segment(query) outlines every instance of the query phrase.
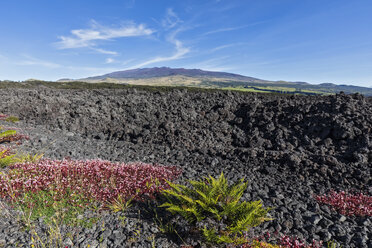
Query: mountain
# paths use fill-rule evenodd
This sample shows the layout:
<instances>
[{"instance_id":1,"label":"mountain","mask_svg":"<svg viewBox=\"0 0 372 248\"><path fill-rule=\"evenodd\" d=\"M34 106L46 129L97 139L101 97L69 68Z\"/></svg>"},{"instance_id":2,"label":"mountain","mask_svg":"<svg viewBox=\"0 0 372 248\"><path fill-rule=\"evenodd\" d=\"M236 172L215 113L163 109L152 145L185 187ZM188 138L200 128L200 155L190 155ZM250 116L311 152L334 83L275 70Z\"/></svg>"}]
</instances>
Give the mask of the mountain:
<instances>
[{"instance_id":1,"label":"mountain","mask_svg":"<svg viewBox=\"0 0 372 248\"><path fill-rule=\"evenodd\" d=\"M342 91L348 94L353 93L360 93L368 96L372 96L372 88L362 87L350 85L338 85L330 83L326 83L315 85L304 82L272 81L255 78L232 73L211 71L196 69L172 68L166 67L155 67L153 68L143 68L113 72L99 76L95 76L91 77L73 80L74 79L62 79L57 82L67 82L78 81L92 83L108 83L136 85L159 86L178 86L189 87L212 88L267 93L305 94L305 95L328 94L338 93Z\"/></svg>"},{"instance_id":2,"label":"mountain","mask_svg":"<svg viewBox=\"0 0 372 248\"><path fill-rule=\"evenodd\" d=\"M136 79L141 79L157 77L179 76L196 77L205 77L220 78L236 80L255 81L260 79L254 78L231 73L223 72L208 71L197 69L172 68L166 67L155 67L153 68L143 68L128 70L114 72L110 73L100 76L90 77L86 78L86 80L99 80L107 78L118 79L129 79L127 78ZM263 79L259 81L264 81Z\"/></svg>"}]
</instances>

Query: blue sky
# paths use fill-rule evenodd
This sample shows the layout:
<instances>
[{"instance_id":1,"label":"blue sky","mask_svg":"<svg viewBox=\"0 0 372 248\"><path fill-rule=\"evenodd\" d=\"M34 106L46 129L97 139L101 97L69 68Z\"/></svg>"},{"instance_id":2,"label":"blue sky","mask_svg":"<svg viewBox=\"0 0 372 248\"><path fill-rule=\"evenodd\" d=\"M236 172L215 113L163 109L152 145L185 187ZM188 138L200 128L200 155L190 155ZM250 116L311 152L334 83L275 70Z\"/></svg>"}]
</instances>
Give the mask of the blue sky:
<instances>
[{"instance_id":1,"label":"blue sky","mask_svg":"<svg viewBox=\"0 0 372 248\"><path fill-rule=\"evenodd\" d=\"M322 83L351 84L372 87L372 1L368 0L191 0L88 0L0 0L0 80L24 80L30 78L36 78L46 80L57 80L61 78L79 78L103 74L114 71L142 67L168 66L232 72L263 79L274 80L305 81L312 83Z\"/></svg>"}]
</instances>

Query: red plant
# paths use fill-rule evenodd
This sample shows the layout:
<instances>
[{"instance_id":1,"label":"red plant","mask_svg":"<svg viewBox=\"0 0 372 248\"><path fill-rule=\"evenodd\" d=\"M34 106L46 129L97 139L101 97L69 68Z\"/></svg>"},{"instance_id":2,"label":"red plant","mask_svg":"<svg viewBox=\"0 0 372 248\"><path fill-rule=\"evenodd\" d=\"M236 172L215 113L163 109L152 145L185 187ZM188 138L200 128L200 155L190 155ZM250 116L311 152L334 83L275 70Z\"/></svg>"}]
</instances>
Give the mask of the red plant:
<instances>
[{"instance_id":1,"label":"red plant","mask_svg":"<svg viewBox=\"0 0 372 248\"><path fill-rule=\"evenodd\" d=\"M321 240L320 242L313 240L312 244L310 245L306 244L306 242L295 237L285 236L287 235L283 236L282 236L279 243L280 245L286 248L318 248L322 247L323 242Z\"/></svg>"},{"instance_id":2,"label":"red plant","mask_svg":"<svg viewBox=\"0 0 372 248\"><path fill-rule=\"evenodd\" d=\"M5 120L8 116L9 115L1 114L0 115L0 120Z\"/></svg>"},{"instance_id":3,"label":"red plant","mask_svg":"<svg viewBox=\"0 0 372 248\"><path fill-rule=\"evenodd\" d=\"M372 197L362 193L352 194L344 192L345 191L337 192L331 190L328 195L319 196L315 196L315 199L319 202L324 204L331 205L335 210L344 215L351 216L372 216Z\"/></svg>"},{"instance_id":4,"label":"red plant","mask_svg":"<svg viewBox=\"0 0 372 248\"><path fill-rule=\"evenodd\" d=\"M146 197L154 198L156 193L168 187L168 185L165 180L170 180L174 179L180 175L181 171L178 167L172 166L158 166L141 163L126 164L112 163L108 161L97 160L83 161L66 160L58 161L44 159L35 164L27 163L9 166L10 170L6 176L0 174L0 197L4 198L13 199L10 194L12 193L15 198L21 197L25 192L36 192L40 190L52 190L58 193L55 200L58 200L58 196L63 196L69 193L74 192L82 194L88 199L95 200L106 204L114 201L120 195L124 200L132 197L136 200L140 200Z\"/></svg>"},{"instance_id":5,"label":"red plant","mask_svg":"<svg viewBox=\"0 0 372 248\"><path fill-rule=\"evenodd\" d=\"M12 135L3 137L0 137L0 143L11 142L23 140L29 140L29 136L21 134L16 134Z\"/></svg>"},{"instance_id":6,"label":"red plant","mask_svg":"<svg viewBox=\"0 0 372 248\"><path fill-rule=\"evenodd\" d=\"M307 244L305 241L301 240L296 237L286 236L288 235L281 236L277 244L271 245L270 243L266 243L271 236L269 232L267 232L267 233L258 237L251 239L253 241L244 244L240 247L243 248L255 248L259 247L288 248L318 248L322 247L323 243L321 240L320 242L313 240L313 241L311 245ZM275 234L274 232L274 236L276 236ZM252 242L255 241L257 242ZM259 244L260 246L257 245Z\"/></svg>"}]
</instances>

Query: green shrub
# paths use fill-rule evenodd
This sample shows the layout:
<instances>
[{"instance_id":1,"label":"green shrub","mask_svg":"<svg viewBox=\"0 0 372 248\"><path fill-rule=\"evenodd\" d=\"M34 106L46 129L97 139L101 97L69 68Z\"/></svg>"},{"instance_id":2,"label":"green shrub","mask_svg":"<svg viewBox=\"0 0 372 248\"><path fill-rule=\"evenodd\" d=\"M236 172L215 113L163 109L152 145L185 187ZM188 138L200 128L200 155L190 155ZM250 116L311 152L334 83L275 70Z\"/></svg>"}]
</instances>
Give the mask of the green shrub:
<instances>
[{"instance_id":1,"label":"green shrub","mask_svg":"<svg viewBox=\"0 0 372 248\"><path fill-rule=\"evenodd\" d=\"M167 207L167 210L174 214L179 214L185 218L190 224L194 225L203 226L201 229L203 235L207 242L216 244L225 243L231 243L240 244L246 241L242 236L242 233L249 230L249 228L257 226L263 222L271 219L266 217L270 208L265 209L262 205L261 201L243 202L239 202L247 186L247 182L244 184L244 178L237 182L229 186L222 172L218 180L210 176L205 178L207 182L188 180L194 188L189 188L183 185L179 185L166 181L172 189L162 191L168 201L159 207Z\"/></svg>"}]
</instances>

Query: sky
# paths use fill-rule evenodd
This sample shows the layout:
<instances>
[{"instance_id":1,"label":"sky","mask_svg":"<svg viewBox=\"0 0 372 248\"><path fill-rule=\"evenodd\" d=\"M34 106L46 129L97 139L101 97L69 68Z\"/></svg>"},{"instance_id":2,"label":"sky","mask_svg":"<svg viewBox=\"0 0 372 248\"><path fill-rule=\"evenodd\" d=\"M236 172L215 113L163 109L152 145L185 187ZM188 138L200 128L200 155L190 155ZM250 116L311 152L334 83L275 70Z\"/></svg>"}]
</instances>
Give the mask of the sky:
<instances>
[{"instance_id":1,"label":"sky","mask_svg":"<svg viewBox=\"0 0 372 248\"><path fill-rule=\"evenodd\" d=\"M0 80L24 80L32 78L47 80L57 80L63 78L82 78L127 69L168 66L175 68L195 68L207 70L231 72L267 80L303 81L316 84L323 83L349 84L372 87L372 1L368 0L196 0L53 0L0 0Z\"/></svg>"}]
</instances>

